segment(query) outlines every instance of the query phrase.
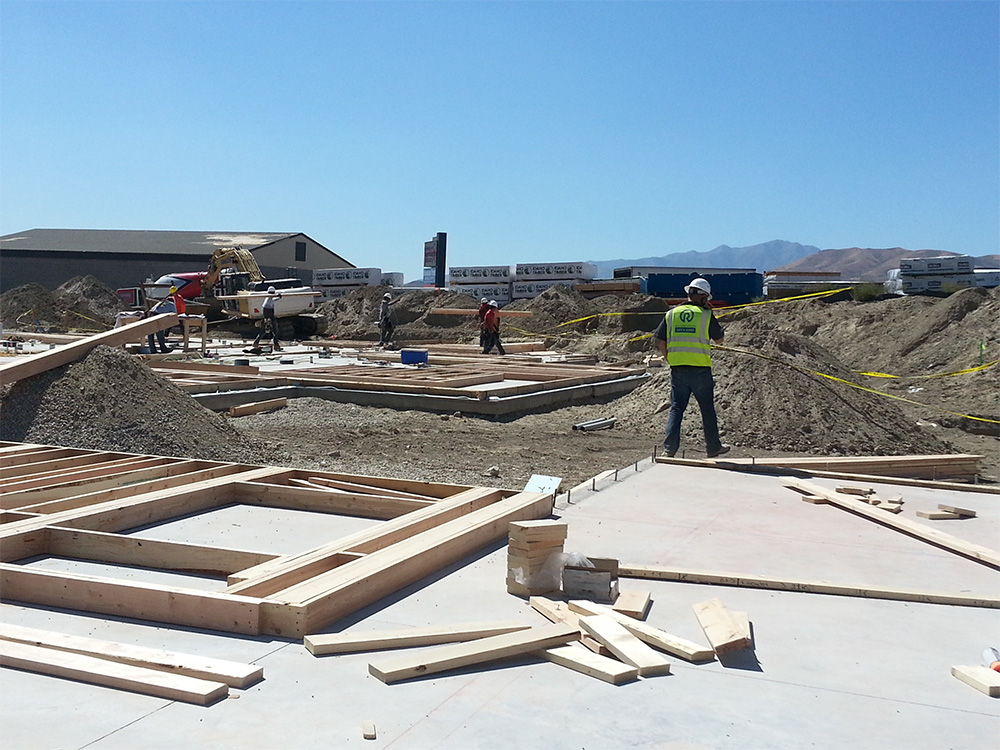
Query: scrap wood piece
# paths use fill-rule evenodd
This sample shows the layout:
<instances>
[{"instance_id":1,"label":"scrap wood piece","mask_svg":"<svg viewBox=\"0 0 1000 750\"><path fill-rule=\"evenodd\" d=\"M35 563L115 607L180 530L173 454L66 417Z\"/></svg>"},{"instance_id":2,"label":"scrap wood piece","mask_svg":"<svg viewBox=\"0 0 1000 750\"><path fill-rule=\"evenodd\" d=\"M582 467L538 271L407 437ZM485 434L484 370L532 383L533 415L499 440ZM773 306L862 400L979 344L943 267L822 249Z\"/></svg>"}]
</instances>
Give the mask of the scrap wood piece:
<instances>
[{"instance_id":1,"label":"scrap wood piece","mask_svg":"<svg viewBox=\"0 0 1000 750\"><path fill-rule=\"evenodd\" d=\"M693 607L694 612L707 638L717 654L721 654L745 648L751 645L749 635L745 630L743 624L726 606L720 599L716 598L702 602L696 603Z\"/></svg>"},{"instance_id":2,"label":"scrap wood piece","mask_svg":"<svg viewBox=\"0 0 1000 750\"><path fill-rule=\"evenodd\" d=\"M639 620L644 620L651 605L651 592L633 589L620 591L618 597L612 607L616 611Z\"/></svg>"},{"instance_id":3,"label":"scrap wood piece","mask_svg":"<svg viewBox=\"0 0 1000 750\"><path fill-rule=\"evenodd\" d=\"M111 661L223 683L235 687L246 687L263 679L263 667L255 665L104 640L77 636L34 628L0 623L0 641L24 644L66 652L80 654Z\"/></svg>"},{"instance_id":4,"label":"scrap wood piece","mask_svg":"<svg viewBox=\"0 0 1000 750\"><path fill-rule=\"evenodd\" d=\"M963 516L957 513L942 510L930 511L919 510L915 512L917 516L923 518L930 520L942 520L959 519L963 517Z\"/></svg>"},{"instance_id":5,"label":"scrap wood piece","mask_svg":"<svg viewBox=\"0 0 1000 750\"><path fill-rule=\"evenodd\" d=\"M848 494L863 497L867 497L875 493L874 489L870 488L847 486L841 486L836 488L836 491L844 494Z\"/></svg>"},{"instance_id":6,"label":"scrap wood piece","mask_svg":"<svg viewBox=\"0 0 1000 750\"><path fill-rule=\"evenodd\" d=\"M806 481L787 477L783 482L784 486L797 491L826 497L830 503L924 541L995 568L1000 568L1000 552L975 544L909 519L888 515L850 500L835 492Z\"/></svg>"},{"instance_id":7,"label":"scrap wood piece","mask_svg":"<svg viewBox=\"0 0 1000 750\"><path fill-rule=\"evenodd\" d=\"M987 666L976 665L972 666L953 666L950 671L953 676L990 697L1000 697L1000 674Z\"/></svg>"},{"instance_id":8,"label":"scrap wood piece","mask_svg":"<svg viewBox=\"0 0 1000 750\"><path fill-rule=\"evenodd\" d=\"M287 397L278 398L248 403L230 407L227 414L231 417L235 417L248 415L280 409L287 406Z\"/></svg>"},{"instance_id":9,"label":"scrap wood piece","mask_svg":"<svg viewBox=\"0 0 1000 750\"><path fill-rule=\"evenodd\" d=\"M622 565L619 572L623 577L739 587L826 594L890 600L987 608L1000 608L1000 598L979 596L961 593L936 592L911 589L897 589L839 584L815 580L791 579L732 573L680 569L641 565Z\"/></svg>"},{"instance_id":10,"label":"scrap wood piece","mask_svg":"<svg viewBox=\"0 0 1000 750\"><path fill-rule=\"evenodd\" d=\"M536 628L480 639L466 643L447 645L425 650L413 655L406 655L382 662L369 664L369 672L383 682L390 683L527 653L568 643L579 638L579 631L567 625L553 624Z\"/></svg>"},{"instance_id":11,"label":"scrap wood piece","mask_svg":"<svg viewBox=\"0 0 1000 750\"><path fill-rule=\"evenodd\" d=\"M957 514L964 517L976 517L977 511L952 505L944 504L938 504L938 508L941 510Z\"/></svg>"},{"instance_id":12,"label":"scrap wood piece","mask_svg":"<svg viewBox=\"0 0 1000 750\"><path fill-rule=\"evenodd\" d=\"M0 641L0 666L54 676L175 700L202 705L207 705L227 695L229 689L226 684L107 660L91 656L7 641Z\"/></svg>"},{"instance_id":13,"label":"scrap wood piece","mask_svg":"<svg viewBox=\"0 0 1000 750\"><path fill-rule=\"evenodd\" d=\"M365 740L373 740L377 738L375 723L371 720L364 720L362 723L362 735Z\"/></svg>"},{"instance_id":14,"label":"scrap wood piece","mask_svg":"<svg viewBox=\"0 0 1000 750\"><path fill-rule=\"evenodd\" d=\"M491 636L525 630L531 626L515 621L495 621L457 624L453 625L360 633L340 633L307 635L304 639L304 646L314 655L349 653L435 645L446 643L464 642Z\"/></svg>"},{"instance_id":15,"label":"scrap wood piece","mask_svg":"<svg viewBox=\"0 0 1000 750\"><path fill-rule=\"evenodd\" d=\"M617 612L610 608L585 600L571 600L568 604L571 610L583 615L606 615L615 620L636 637L648 644L665 652L692 662L709 661L714 660L715 654L712 649L697 643L675 636L647 623Z\"/></svg>"},{"instance_id":16,"label":"scrap wood piece","mask_svg":"<svg viewBox=\"0 0 1000 750\"><path fill-rule=\"evenodd\" d=\"M640 676L647 677L670 674L670 663L667 659L640 640L609 616L603 615L592 615L580 617L580 627L601 642L621 660L637 668Z\"/></svg>"},{"instance_id":17,"label":"scrap wood piece","mask_svg":"<svg viewBox=\"0 0 1000 750\"><path fill-rule=\"evenodd\" d=\"M179 320L175 313L157 315L132 323L36 354L28 356L0 366L0 385L4 385L45 372L81 359L90 351L100 345L117 347L129 344L145 336L177 325Z\"/></svg>"},{"instance_id":18,"label":"scrap wood piece","mask_svg":"<svg viewBox=\"0 0 1000 750\"><path fill-rule=\"evenodd\" d=\"M615 685L636 680L640 674L638 668L609 657L598 654L574 644L570 644L531 652L533 655L570 669Z\"/></svg>"},{"instance_id":19,"label":"scrap wood piece","mask_svg":"<svg viewBox=\"0 0 1000 750\"><path fill-rule=\"evenodd\" d=\"M533 595L529 597L529 605L553 623L564 623L580 630L579 619L580 615L571 610L566 602L542 596ZM580 643L589 650L602 656L611 656L612 652L602 643L594 638L589 634L581 630L580 637Z\"/></svg>"}]
</instances>

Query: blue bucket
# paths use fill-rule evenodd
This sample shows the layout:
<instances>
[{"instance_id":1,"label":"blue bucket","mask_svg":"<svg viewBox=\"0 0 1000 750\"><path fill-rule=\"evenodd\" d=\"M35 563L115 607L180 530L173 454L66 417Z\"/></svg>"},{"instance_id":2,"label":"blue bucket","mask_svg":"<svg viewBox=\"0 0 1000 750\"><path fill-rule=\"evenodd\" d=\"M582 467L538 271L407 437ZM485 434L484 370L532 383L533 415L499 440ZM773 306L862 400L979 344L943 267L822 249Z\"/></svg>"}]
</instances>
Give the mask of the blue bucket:
<instances>
[{"instance_id":1,"label":"blue bucket","mask_svg":"<svg viewBox=\"0 0 1000 750\"><path fill-rule=\"evenodd\" d=\"M428 360L428 351L423 349L402 349L400 352L400 360L402 364L415 364L426 363Z\"/></svg>"}]
</instances>

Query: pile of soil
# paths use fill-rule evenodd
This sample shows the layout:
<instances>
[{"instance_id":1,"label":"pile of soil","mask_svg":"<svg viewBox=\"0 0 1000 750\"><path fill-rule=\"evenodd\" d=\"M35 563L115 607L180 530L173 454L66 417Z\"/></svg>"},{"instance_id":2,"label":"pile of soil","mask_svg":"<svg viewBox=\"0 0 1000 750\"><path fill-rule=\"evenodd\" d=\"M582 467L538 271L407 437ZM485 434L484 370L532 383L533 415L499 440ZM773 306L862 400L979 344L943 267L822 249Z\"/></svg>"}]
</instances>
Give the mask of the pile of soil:
<instances>
[{"instance_id":1,"label":"pile of soil","mask_svg":"<svg viewBox=\"0 0 1000 750\"><path fill-rule=\"evenodd\" d=\"M125 308L115 292L94 277L89 275L70 279L52 292L37 284L29 284L14 288L0 296L0 318L5 329L58 333L72 331L93 333L107 330L113 326L117 313Z\"/></svg>"},{"instance_id":2,"label":"pile of soil","mask_svg":"<svg viewBox=\"0 0 1000 750\"><path fill-rule=\"evenodd\" d=\"M110 451L194 458L241 463L267 464L274 454L257 440L238 431L224 418L204 408L188 394L158 375L120 348L98 346L78 361L13 383L0 391L0 440Z\"/></svg>"}]
</instances>

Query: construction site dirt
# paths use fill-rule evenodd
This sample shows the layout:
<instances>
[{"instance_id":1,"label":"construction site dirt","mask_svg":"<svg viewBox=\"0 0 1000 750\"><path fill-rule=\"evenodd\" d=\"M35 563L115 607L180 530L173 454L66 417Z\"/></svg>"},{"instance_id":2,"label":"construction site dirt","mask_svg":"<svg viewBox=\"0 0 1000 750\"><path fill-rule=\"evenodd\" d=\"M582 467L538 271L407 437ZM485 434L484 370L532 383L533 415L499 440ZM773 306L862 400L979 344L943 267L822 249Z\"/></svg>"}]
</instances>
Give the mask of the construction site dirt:
<instances>
[{"instance_id":1,"label":"construction site dirt","mask_svg":"<svg viewBox=\"0 0 1000 750\"><path fill-rule=\"evenodd\" d=\"M235 418L213 414L123 351L100 347L79 361L5 387L0 400L0 439L9 440L486 486L521 488L533 474L559 476L565 490L605 470L622 468L650 456L662 440L669 398L669 370L658 361L650 336L667 306L663 300L643 295L587 299L565 287L554 287L532 300L517 301L504 309L531 313L502 319L504 341L541 340L552 352L594 355L601 363L646 363L652 376L632 392L615 400L500 419L334 403L313 398L292 398L284 410ZM997 417L1000 411L1000 368L988 365L997 359L1000 290L967 289L945 298L897 297L866 302L825 298L772 302L716 312L726 331L724 346L713 352L717 403L724 442L733 446L731 457L890 455L964 453L982 454L982 481L996 481L1000 471ZM48 330L103 329L111 325L116 306L96 283L65 284L55 296L38 289L15 288L0 298L4 330L16 327L28 338L51 318ZM461 294L417 291L401 293L393 308L397 344L431 341L469 343L477 341L476 300ZM378 336L375 320L383 288L371 287L320 305L327 340L372 340ZM686 414L680 456L705 458L698 408L693 403ZM613 428L594 431L573 430L574 424L614 416ZM438 308L470 308L467 316L434 313ZM87 325L70 325L82 315Z\"/></svg>"}]
</instances>

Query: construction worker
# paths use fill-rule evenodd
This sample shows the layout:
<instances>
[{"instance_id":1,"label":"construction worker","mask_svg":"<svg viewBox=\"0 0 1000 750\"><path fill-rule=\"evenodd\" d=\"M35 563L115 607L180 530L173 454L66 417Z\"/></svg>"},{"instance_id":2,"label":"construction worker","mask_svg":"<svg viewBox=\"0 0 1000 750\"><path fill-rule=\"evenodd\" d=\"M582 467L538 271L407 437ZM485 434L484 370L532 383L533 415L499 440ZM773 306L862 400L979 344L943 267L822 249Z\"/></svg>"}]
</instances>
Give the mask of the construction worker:
<instances>
[{"instance_id":1,"label":"construction worker","mask_svg":"<svg viewBox=\"0 0 1000 750\"><path fill-rule=\"evenodd\" d=\"M166 297L151 308L147 314L149 316L172 313L183 314L186 309L186 304L183 298L179 293L176 286L171 286ZM155 339L153 333L147 335L147 347L151 353L157 353L156 343L159 343L161 353L168 353L173 350L167 346L166 337L167 330L155 331Z\"/></svg>"},{"instance_id":2,"label":"construction worker","mask_svg":"<svg viewBox=\"0 0 1000 750\"><path fill-rule=\"evenodd\" d=\"M713 458L729 451L731 447L721 442L714 402L714 381L711 369L712 364L710 340L720 345L724 337L723 330L710 309L711 287L705 278L695 278L684 288L689 300L667 312L654 334L655 343L670 367L671 379L671 403L666 426L666 435L663 445L668 456L674 456L679 449L683 416L691 395L697 400L701 412L707 457Z\"/></svg>"},{"instance_id":3,"label":"construction worker","mask_svg":"<svg viewBox=\"0 0 1000 750\"><path fill-rule=\"evenodd\" d=\"M488 301L488 308L484 316L483 325L485 336L483 354L490 354L495 345L500 355L506 355L500 339L500 324L498 304L495 300Z\"/></svg>"},{"instance_id":4,"label":"construction worker","mask_svg":"<svg viewBox=\"0 0 1000 750\"><path fill-rule=\"evenodd\" d=\"M477 314L479 321L480 335L479 346L484 348L486 340L486 331L484 325L485 316L489 308L488 299L484 297L480 301L480 305Z\"/></svg>"},{"instance_id":5,"label":"construction worker","mask_svg":"<svg viewBox=\"0 0 1000 750\"><path fill-rule=\"evenodd\" d=\"M281 294L277 292L274 286L268 286L267 295L261 307L262 317L260 325L260 329L253 343L253 349L258 349L261 339L269 334L272 339L272 351L281 351L275 312L275 301L281 298Z\"/></svg>"},{"instance_id":6,"label":"construction worker","mask_svg":"<svg viewBox=\"0 0 1000 750\"><path fill-rule=\"evenodd\" d=\"M380 335L379 346L386 346L390 345L393 332L394 326L391 320L390 309L392 302L392 293L386 292L381 300L379 316L379 327Z\"/></svg>"}]
</instances>

